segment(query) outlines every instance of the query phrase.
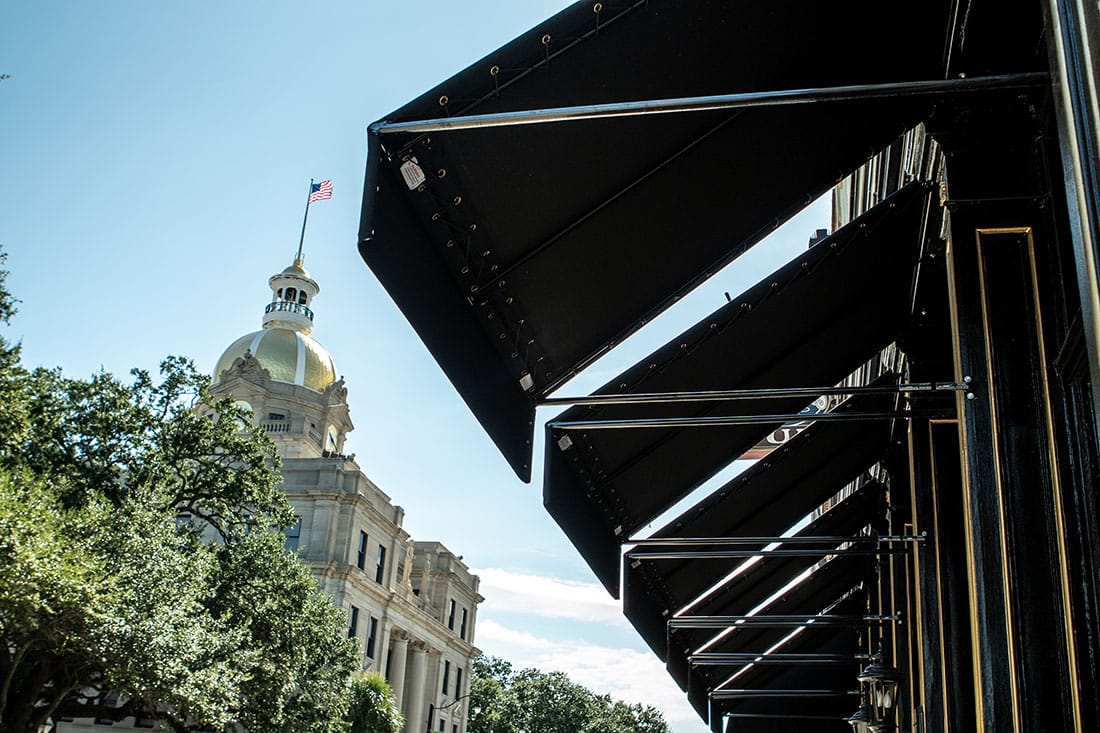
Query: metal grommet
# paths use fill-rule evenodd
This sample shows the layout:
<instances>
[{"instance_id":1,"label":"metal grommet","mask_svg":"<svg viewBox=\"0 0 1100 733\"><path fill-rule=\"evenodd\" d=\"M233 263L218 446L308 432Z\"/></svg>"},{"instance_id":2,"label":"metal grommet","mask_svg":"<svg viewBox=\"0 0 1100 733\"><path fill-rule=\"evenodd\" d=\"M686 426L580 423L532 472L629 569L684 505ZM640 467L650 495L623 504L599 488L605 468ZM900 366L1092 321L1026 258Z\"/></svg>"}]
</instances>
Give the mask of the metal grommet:
<instances>
[{"instance_id":1,"label":"metal grommet","mask_svg":"<svg viewBox=\"0 0 1100 733\"><path fill-rule=\"evenodd\" d=\"M476 231L477 227L476 223L473 223L469 225L468 229L471 231Z\"/></svg>"},{"instance_id":2,"label":"metal grommet","mask_svg":"<svg viewBox=\"0 0 1100 733\"><path fill-rule=\"evenodd\" d=\"M468 266L463 266L461 269L461 273L464 274L468 274L470 269Z\"/></svg>"},{"instance_id":3,"label":"metal grommet","mask_svg":"<svg viewBox=\"0 0 1100 733\"><path fill-rule=\"evenodd\" d=\"M598 2L594 4L593 8L593 12L595 13L599 13L602 11L603 7L602 3Z\"/></svg>"},{"instance_id":4,"label":"metal grommet","mask_svg":"<svg viewBox=\"0 0 1100 733\"><path fill-rule=\"evenodd\" d=\"M489 71L490 75L496 77L500 72L500 67L497 65L493 65Z\"/></svg>"},{"instance_id":5,"label":"metal grommet","mask_svg":"<svg viewBox=\"0 0 1100 733\"><path fill-rule=\"evenodd\" d=\"M440 219L440 215L438 212L434 212L431 216L432 221L437 221Z\"/></svg>"},{"instance_id":6,"label":"metal grommet","mask_svg":"<svg viewBox=\"0 0 1100 733\"><path fill-rule=\"evenodd\" d=\"M542 46L543 45L548 45L550 42L551 38L550 34L544 34L541 39Z\"/></svg>"},{"instance_id":7,"label":"metal grommet","mask_svg":"<svg viewBox=\"0 0 1100 733\"><path fill-rule=\"evenodd\" d=\"M491 250L484 250L482 254L483 257L487 257L491 254Z\"/></svg>"},{"instance_id":8,"label":"metal grommet","mask_svg":"<svg viewBox=\"0 0 1100 733\"><path fill-rule=\"evenodd\" d=\"M452 248L454 245L454 240L447 240L446 244L444 245L448 248Z\"/></svg>"},{"instance_id":9,"label":"metal grommet","mask_svg":"<svg viewBox=\"0 0 1100 733\"><path fill-rule=\"evenodd\" d=\"M462 199L461 196L456 195L453 199L453 205L457 206L457 205L461 204Z\"/></svg>"},{"instance_id":10,"label":"metal grommet","mask_svg":"<svg viewBox=\"0 0 1100 733\"><path fill-rule=\"evenodd\" d=\"M440 106L444 106L448 104L449 100L448 96L446 95L441 95L438 101L438 102Z\"/></svg>"},{"instance_id":11,"label":"metal grommet","mask_svg":"<svg viewBox=\"0 0 1100 733\"><path fill-rule=\"evenodd\" d=\"M447 173L446 169L440 168L437 172L437 177L439 178L443 178L445 177Z\"/></svg>"},{"instance_id":12,"label":"metal grommet","mask_svg":"<svg viewBox=\"0 0 1100 733\"><path fill-rule=\"evenodd\" d=\"M491 272L495 272L494 273L499 269L497 265L492 265L490 268Z\"/></svg>"}]
</instances>

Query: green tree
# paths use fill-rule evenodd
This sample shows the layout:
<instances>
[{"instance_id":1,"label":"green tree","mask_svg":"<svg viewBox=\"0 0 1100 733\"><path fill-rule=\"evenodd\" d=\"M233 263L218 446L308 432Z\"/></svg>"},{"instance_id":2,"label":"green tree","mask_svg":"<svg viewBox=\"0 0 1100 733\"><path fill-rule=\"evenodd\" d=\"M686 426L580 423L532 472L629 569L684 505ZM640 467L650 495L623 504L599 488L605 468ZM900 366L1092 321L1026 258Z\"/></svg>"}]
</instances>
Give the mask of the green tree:
<instances>
[{"instance_id":1,"label":"green tree","mask_svg":"<svg viewBox=\"0 0 1100 733\"><path fill-rule=\"evenodd\" d=\"M294 521L293 510L278 486L277 453L264 432L241 428L246 417L230 400L211 397L207 379L182 358L166 359L157 384L145 372L135 372L132 385L101 373L85 381L66 378L58 370L25 370L19 363L19 347L0 341L0 733L34 732L52 714L120 718L132 715L162 718L175 730L229 729L238 721L254 731L340 733L346 730L347 680L357 663L357 651L346 637L344 614L320 594L307 569L285 548L279 530ZM15 310L0 271L0 320L7 320Z\"/></svg>"},{"instance_id":2,"label":"green tree","mask_svg":"<svg viewBox=\"0 0 1100 733\"><path fill-rule=\"evenodd\" d=\"M405 721L398 708L390 686L382 676L373 672L355 675L350 682L350 705L346 718L351 727L349 733L399 733Z\"/></svg>"},{"instance_id":3,"label":"green tree","mask_svg":"<svg viewBox=\"0 0 1100 733\"><path fill-rule=\"evenodd\" d=\"M510 663L496 657L479 657L474 661L471 681L469 733L632 733L668 733L668 727L659 711L651 707L614 700L609 695L598 695L571 680L563 673L526 669L515 672Z\"/></svg>"}]
</instances>

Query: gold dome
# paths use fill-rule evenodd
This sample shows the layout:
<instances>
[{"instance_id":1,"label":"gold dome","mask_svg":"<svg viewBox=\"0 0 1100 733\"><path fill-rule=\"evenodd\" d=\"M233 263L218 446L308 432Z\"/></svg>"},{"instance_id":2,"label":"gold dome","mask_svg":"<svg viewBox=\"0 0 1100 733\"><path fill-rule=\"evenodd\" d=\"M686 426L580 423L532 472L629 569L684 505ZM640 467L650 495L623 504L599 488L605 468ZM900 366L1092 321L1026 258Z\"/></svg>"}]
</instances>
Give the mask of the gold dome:
<instances>
[{"instance_id":1,"label":"gold dome","mask_svg":"<svg viewBox=\"0 0 1100 733\"><path fill-rule=\"evenodd\" d=\"M288 328L270 327L265 329L242 336L231 344L217 361L213 377L214 384L220 382L223 371L230 368L236 359L250 352L270 374L273 380L303 386L321 393L337 380L337 371L332 358L322 346L305 333Z\"/></svg>"}]
</instances>

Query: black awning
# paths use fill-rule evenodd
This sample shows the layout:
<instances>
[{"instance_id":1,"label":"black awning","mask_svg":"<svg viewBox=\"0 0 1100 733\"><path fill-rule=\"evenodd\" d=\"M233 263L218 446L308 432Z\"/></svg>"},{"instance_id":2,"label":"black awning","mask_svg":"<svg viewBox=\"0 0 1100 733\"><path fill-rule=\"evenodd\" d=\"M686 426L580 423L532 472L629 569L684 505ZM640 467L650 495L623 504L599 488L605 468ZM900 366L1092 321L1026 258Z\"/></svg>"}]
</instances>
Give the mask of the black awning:
<instances>
[{"instance_id":1,"label":"black awning","mask_svg":"<svg viewBox=\"0 0 1100 733\"><path fill-rule=\"evenodd\" d=\"M770 603L764 611L770 614L819 613L841 614L864 613L867 605L867 588L873 586L875 569L874 558L845 556L828 559L810 575L780 598ZM788 628L750 627L730 633L709 647L705 651L728 653L763 652L777 644L793 631ZM709 693L720 687L740 666L693 666L688 676L688 699L704 719L709 719ZM774 681L774 671L766 671L724 686L746 689L767 689ZM851 678L844 676L822 681L811 687L819 689L852 685ZM834 638L835 629L826 630L820 637L817 630L812 629L806 639ZM858 645L858 634L842 635Z\"/></svg>"},{"instance_id":2,"label":"black awning","mask_svg":"<svg viewBox=\"0 0 1100 733\"><path fill-rule=\"evenodd\" d=\"M666 662L671 676L683 687L687 686L688 658L692 650L714 637L715 631L687 629L668 630L666 622L682 608L728 574L736 563L696 560L668 576L665 566L672 563L645 563L635 566L628 553L624 571L624 613L658 656ZM766 557L723 585L689 608L688 616L746 615L816 563L819 557ZM885 516L881 484L869 481L794 536L798 538L821 536L852 536L868 525L878 523ZM668 588L693 588L681 594L660 593L652 584L663 576Z\"/></svg>"},{"instance_id":3,"label":"black awning","mask_svg":"<svg viewBox=\"0 0 1100 733\"><path fill-rule=\"evenodd\" d=\"M850 695L838 694L832 697L768 699L747 699L739 701L711 701L711 716L718 720L728 715L725 733L778 733L788 731L796 733L810 729L817 731L851 731L844 719L860 706L858 698ZM759 665L747 670L728 686L744 689L790 690L795 689L831 690L837 693L846 693L858 688L857 675L868 662L856 659L841 664L776 666ZM777 650L786 653L854 656L867 652L859 630L852 628L827 628L815 629L811 626ZM865 598L854 596L833 610L838 613L859 613Z\"/></svg>"},{"instance_id":4,"label":"black awning","mask_svg":"<svg viewBox=\"0 0 1100 733\"><path fill-rule=\"evenodd\" d=\"M529 479L533 406L550 391L758 240L930 112L931 97L900 94L888 97L666 114L428 133L370 135L359 250L518 474ZM599 14L590 2L579 2L383 119L391 122L619 102L943 80L941 42L916 43L898 54L896 30L921 39L945 39L949 2L853 0L841 9L819 3L687 1L607 3Z\"/></svg>"},{"instance_id":5,"label":"black awning","mask_svg":"<svg viewBox=\"0 0 1100 733\"><path fill-rule=\"evenodd\" d=\"M822 241L598 390L601 394L744 388L834 385L901 333L909 318L911 284L918 252L927 187L912 184ZM609 591L618 596L621 542L755 444L778 425L566 431L547 426L544 493L546 507ZM624 405L574 407L562 414L558 421L724 415L734 409L743 414L797 413L809 401L803 397L726 403L714 402L673 405Z\"/></svg>"},{"instance_id":6,"label":"black awning","mask_svg":"<svg viewBox=\"0 0 1100 733\"><path fill-rule=\"evenodd\" d=\"M773 537L785 532L862 475L885 455L892 428L888 421L817 423L723 486L653 535L657 537ZM665 621L732 570L730 561L699 560L634 563L634 551L626 553L624 564L624 613L660 657L665 659ZM798 537L852 535L881 514L873 481L797 533ZM776 560L761 563L726 587L720 598L744 594L744 613L771 594L760 580L767 567L784 564ZM897 398L893 395L860 395L843 403L835 412L864 412L891 408ZM812 564L805 560L795 566Z\"/></svg>"}]
</instances>

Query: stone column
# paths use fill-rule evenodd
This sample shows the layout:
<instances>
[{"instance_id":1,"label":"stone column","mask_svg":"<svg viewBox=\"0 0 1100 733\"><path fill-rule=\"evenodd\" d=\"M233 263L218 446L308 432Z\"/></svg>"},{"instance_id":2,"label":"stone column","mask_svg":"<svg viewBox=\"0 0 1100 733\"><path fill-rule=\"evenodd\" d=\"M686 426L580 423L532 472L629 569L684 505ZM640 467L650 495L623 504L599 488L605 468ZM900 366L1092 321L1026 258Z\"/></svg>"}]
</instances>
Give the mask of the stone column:
<instances>
[{"instance_id":1,"label":"stone column","mask_svg":"<svg viewBox=\"0 0 1100 733\"><path fill-rule=\"evenodd\" d=\"M405 733L422 733L425 723L424 718L426 711L426 707L424 695L427 659L427 647L425 643L420 641L413 641L410 646L411 660L408 666L409 670L407 690L403 712L406 718Z\"/></svg>"},{"instance_id":2,"label":"stone column","mask_svg":"<svg viewBox=\"0 0 1100 733\"><path fill-rule=\"evenodd\" d=\"M398 708L402 709L405 676L406 672L406 662L409 638L407 633L402 630L394 629L391 633L392 647L389 654L388 670L389 680Z\"/></svg>"}]
</instances>

